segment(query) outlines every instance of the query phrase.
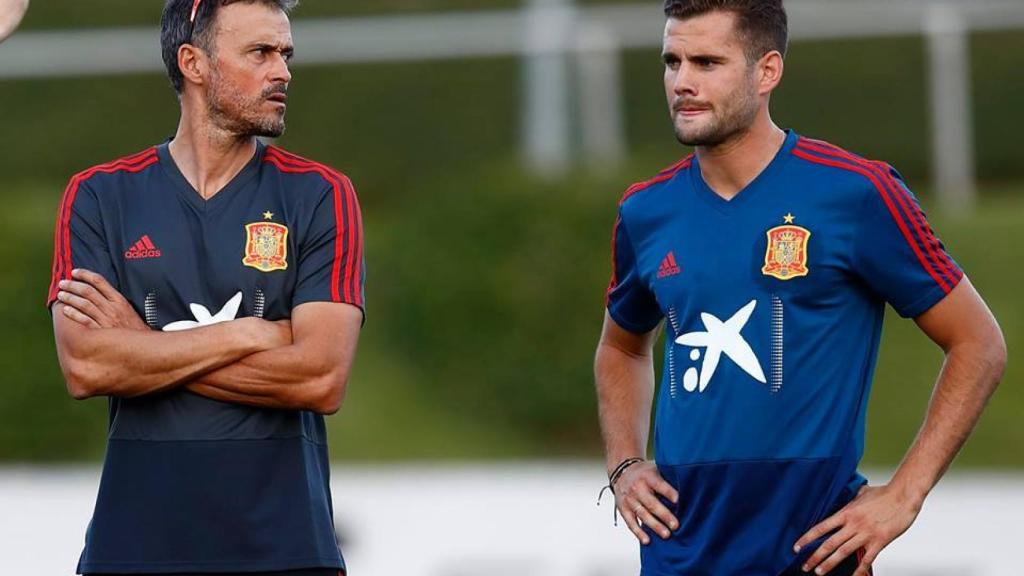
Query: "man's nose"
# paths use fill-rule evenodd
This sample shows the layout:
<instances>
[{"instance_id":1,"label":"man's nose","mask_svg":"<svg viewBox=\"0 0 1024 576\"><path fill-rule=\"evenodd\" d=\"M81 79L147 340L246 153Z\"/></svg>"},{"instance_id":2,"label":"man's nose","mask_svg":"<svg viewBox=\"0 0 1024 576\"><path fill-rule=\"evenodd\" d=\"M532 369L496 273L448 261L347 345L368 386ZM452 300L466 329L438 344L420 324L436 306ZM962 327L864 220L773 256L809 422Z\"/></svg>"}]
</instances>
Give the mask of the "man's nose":
<instances>
[{"instance_id":1,"label":"man's nose","mask_svg":"<svg viewBox=\"0 0 1024 576\"><path fill-rule=\"evenodd\" d=\"M291 79L291 76L287 60L279 52L275 58L275 62L271 72L271 80L275 83L289 83Z\"/></svg>"}]
</instances>

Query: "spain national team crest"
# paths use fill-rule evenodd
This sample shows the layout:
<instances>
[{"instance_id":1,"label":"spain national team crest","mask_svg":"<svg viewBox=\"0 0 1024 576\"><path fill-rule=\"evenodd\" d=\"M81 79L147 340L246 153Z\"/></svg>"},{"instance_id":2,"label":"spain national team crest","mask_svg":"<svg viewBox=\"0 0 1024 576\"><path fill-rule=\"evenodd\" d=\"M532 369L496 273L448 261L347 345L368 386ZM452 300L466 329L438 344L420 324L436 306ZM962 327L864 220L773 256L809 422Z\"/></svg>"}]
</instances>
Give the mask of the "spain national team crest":
<instances>
[{"instance_id":1,"label":"spain national team crest","mask_svg":"<svg viewBox=\"0 0 1024 576\"><path fill-rule=\"evenodd\" d=\"M807 266L808 250L808 242L811 235L810 231L805 228L792 224L794 217L788 213L784 219L786 224L775 227L767 231L768 242L765 258L765 264L761 271L765 275L772 276L780 280L788 280L799 277L805 276L810 272Z\"/></svg>"},{"instance_id":2,"label":"spain national team crest","mask_svg":"<svg viewBox=\"0 0 1024 576\"><path fill-rule=\"evenodd\" d=\"M242 262L245 266L253 267L263 272L268 272L287 269L287 242L288 228L284 225L271 222L257 222L246 224L246 230L247 238L245 248L245 255Z\"/></svg>"}]
</instances>

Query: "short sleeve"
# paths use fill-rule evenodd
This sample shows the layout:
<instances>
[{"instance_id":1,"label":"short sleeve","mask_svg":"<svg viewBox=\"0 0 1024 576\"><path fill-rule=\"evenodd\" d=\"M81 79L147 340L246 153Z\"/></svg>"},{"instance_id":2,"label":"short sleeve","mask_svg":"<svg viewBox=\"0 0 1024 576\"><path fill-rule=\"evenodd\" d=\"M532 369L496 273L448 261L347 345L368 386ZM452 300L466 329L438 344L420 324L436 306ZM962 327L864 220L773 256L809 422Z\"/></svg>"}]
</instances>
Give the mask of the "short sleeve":
<instances>
[{"instance_id":1,"label":"short sleeve","mask_svg":"<svg viewBox=\"0 0 1024 576\"><path fill-rule=\"evenodd\" d=\"M654 295L644 282L638 266L636 254L620 210L620 213L614 225L612 242L613 262L613 271L607 294L607 309L611 317L623 328L631 332L641 334L654 329L661 320L663 315Z\"/></svg>"},{"instance_id":2,"label":"short sleeve","mask_svg":"<svg viewBox=\"0 0 1024 576\"><path fill-rule=\"evenodd\" d=\"M854 265L857 274L873 291L890 304L903 317L914 318L925 312L945 297L962 279L964 273L949 255L931 227L917 199L906 186L898 173L887 165L879 164L881 184L866 197L860 213L855 240Z\"/></svg>"},{"instance_id":3,"label":"short sleeve","mask_svg":"<svg viewBox=\"0 0 1024 576\"><path fill-rule=\"evenodd\" d=\"M76 176L68 184L59 207L55 227L52 275L46 303L48 309L56 301L59 281L71 279L71 271L75 269L86 269L102 275L115 289L120 290L120 287L107 242L99 200L87 183Z\"/></svg>"},{"instance_id":4,"label":"short sleeve","mask_svg":"<svg viewBox=\"0 0 1024 576\"><path fill-rule=\"evenodd\" d=\"M298 245L297 280L292 302L293 307L303 303L317 301L347 303L364 310L364 287L363 234L360 209L354 188L349 180L340 174L331 174L329 178L329 189L313 211L307 232Z\"/></svg>"}]
</instances>

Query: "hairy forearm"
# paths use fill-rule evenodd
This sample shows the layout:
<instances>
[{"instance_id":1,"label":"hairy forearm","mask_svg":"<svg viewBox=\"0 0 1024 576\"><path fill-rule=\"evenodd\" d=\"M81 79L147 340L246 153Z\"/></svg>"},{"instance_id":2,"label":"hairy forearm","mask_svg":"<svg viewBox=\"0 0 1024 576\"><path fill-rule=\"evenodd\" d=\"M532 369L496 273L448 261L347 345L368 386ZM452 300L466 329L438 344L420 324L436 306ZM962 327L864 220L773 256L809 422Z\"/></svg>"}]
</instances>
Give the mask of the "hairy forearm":
<instances>
[{"instance_id":1,"label":"hairy forearm","mask_svg":"<svg viewBox=\"0 0 1024 576\"><path fill-rule=\"evenodd\" d=\"M312 347L297 343L290 346L266 351L248 356L230 365L204 375L187 385L188 390L218 400L261 407L298 410L311 410L321 413L331 413L336 412L343 398L348 369L347 365L340 367L325 360L327 356Z\"/></svg>"},{"instance_id":2,"label":"hairy forearm","mask_svg":"<svg viewBox=\"0 0 1024 576\"><path fill-rule=\"evenodd\" d=\"M997 386L1005 364L1005 357L998 352L1001 348L981 343L969 343L950 349L934 390L924 422L915 440L893 477L891 484L899 487L912 499L921 503L945 472L972 432L987 402Z\"/></svg>"},{"instance_id":3,"label":"hairy forearm","mask_svg":"<svg viewBox=\"0 0 1024 576\"><path fill-rule=\"evenodd\" d=\"M77 398L104 395L131 397L165 390L232 363L261 349L259 340L241 323L229 322L184 332L168 333L158 331L117 328L83 328L72 338L58 339L60 361L71 392Z\"/></svg>"},{"instance_id":4,"label":"hairy forearm","mask_svg":"<svg viewBox=\"0 0 1024 576\"><path fill-rule=\"evenodd\" d=\"M599 406L599 418L605 445L607 465L610 470L623 460L630 457L645 456L650 425L650 415L653 398L654 382L653 364L651 355L630 353L605 342L599 344L595 360L595 377Z\"/></svg>"}]
</instances>

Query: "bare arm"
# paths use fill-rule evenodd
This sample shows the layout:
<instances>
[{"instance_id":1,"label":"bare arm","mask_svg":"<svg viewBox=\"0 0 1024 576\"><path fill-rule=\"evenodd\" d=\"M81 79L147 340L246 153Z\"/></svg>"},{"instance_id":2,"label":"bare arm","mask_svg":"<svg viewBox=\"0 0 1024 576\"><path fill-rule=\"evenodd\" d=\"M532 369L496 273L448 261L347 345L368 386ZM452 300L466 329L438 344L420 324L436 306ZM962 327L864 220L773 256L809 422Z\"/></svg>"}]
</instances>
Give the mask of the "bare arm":
<instances>
[{"instance_id":1,"label":"bare arm","mask_svg":"<svg viewBox=\"0 0 1024 576\"><path fill-rule=\"evenodd\" d=\"M150 331L125 298L98 274L77 270L72 273L73 281L62 282L58 298L63 306L57 316L66 316L64 331L95 329L103 340L95 346L112 346L111 358L138 362L137 354L146 359L154 355L139 337L195 344L194 350L154 347L169 352L155 354L165 363L156 365L153 375L133 369L130 364L109 366L108 360L86 372L90 377L88 389L93 389L92 381L107 382L113 378L101 368L116 369L117 380L123 379L137 388L149 378L155 384L138 393L154 391L188 381L188 390L222 401L282 409L308 409L323 413L337 412L343 398L361 326L362 312L354 305L320 302L309 302L296 307L291 321L269 322L251 317L182 332L163 333ZM168 364L190 368L164 373L158 369ZM231 338L240 338L243 345L255 338L259 346L245 345L236 351L237 342ZM186 364L197 349L201 351L199 364ZM89 349L81 352L79 364L91 360Z\"/></svg>"},{"instance_id":2,"label":"bare arm","mask_svg":"<svg viewBox=\"0 0 1024 576\"><path fill-rule=\"evenodd\" d=\"M992 313L966 277L949 296L916 320L918 326L945 352L945 360L933 393L923 426L891 481L921 503L947 469L973 430L1004 372L1007 359L1006 345L1001 331Z\"/></svg>"},{"instance_id":3,"label":"bare arm","mask_svg":"<svg viewBox=\"0 0 1024 576\"><path fill-rule=\"evenodd\" d=\"M254 353L276 345L274 338L267 329L257 326L254 319L244 319L210 326L186 332L167 333L145 329L89 327L72 320L64 310L65 305L59 302L54 305L53 320L58 358L70 394L77 399L103 395L131 397L165 390Z\"/></svg>"},{"instance_id":4,"label":"bare arm","mask_svg":"<svg viewBox=\"0 0 1024 576\"><path fill-rule=\"evenodd\" d=\"M653 347L657 339L657 329L642 335L634 334L621 328L606 312L601 336L595 358L595 380L598 398L600 423L606 451L606 462L609 472L620 462L629 457L645 457L647 447L654 387Z\"/></svg>"},{"instance_id":5,"label":"bare arm","mask_svg":"<svg viewBox=\"0 0 1024 576\"><path fill-rule=\"evenodd\" d=\"M294 308L292 318L293 344L254 354L203 376L186 386L189 390L217 400L266 407L288 409L305 409L325 414L334 413L339 409L345 394L350 370L355 354L363 313L352 305L311 301Z\"/></svg>"},{"instance_id":6,"label":"bare arm","mask_svg":"<svg viewBox=\"0 0 1024 576\"><path fill-rule=\"evenodd\" d=\"M131 397L165 390L254 353L289 344L292 336L286 322L279 324L250 318L232 321L183 332L168 333L151 330L139 317L128 301L100 275L86 270L73 270L71 280L62 281L52 312L58 359L71 396L80 399L100 395Z\"/></svg>"},{"instance_id":7,"label":"bare arm","mask_svg":"<svg viewBox=\"0 0 1024 576\"><path fill-rule=\"evenodd\" d=\"M606 450L606 462L609 473L621 462L630 457L645 458L649 431L654 387L653 348L658 336L657 328L645 334L635 334L621 328L606 311L602 333L595 357L595 377L599 406L599 417ZM659 474L654 463L645 462L631 465L620 477L613 488L618 509L632 532L644 544L649 544L649 538L641 524L655 531L663 538L670 538L670 530L678 528L678 521L657 497L657 493L674 502L678 500L678 494Z\"/></svg>"},{"instance_id":8,"label":"bare arm","mask_svg":"<svg viewBox=\"0 0 1024 576\"><path fill-rule=\"evenodd\" d=\"M909 528L920 510L926 497L948 468L974 428L988 400L996 388L1005 368L1007 353L1001 330L987 306L965 277L958 286L939 303L916 319L917 324L945 353L945 360L933 392L924 423L911 447L889 483L876 488L866 488L851 504L815 527L798 541L797 546L802 546L830 532L838 530L809 558L805 570L820 565L825 574L850 554L864 547L866 553L855 576L867 576L869 567L882 549Z\"/></svg>"},{"instance_id":9,"label":"bare arm","mask_svg":"<svg viewBox=\"0 0 1024 576\"><path fill-rule=\"evenodd\" d=\"M13 33L21 21L29 5L29 0L8 0L0 3L0 42L3 42L9 35Z\"/></svg>"}]
</instances>

